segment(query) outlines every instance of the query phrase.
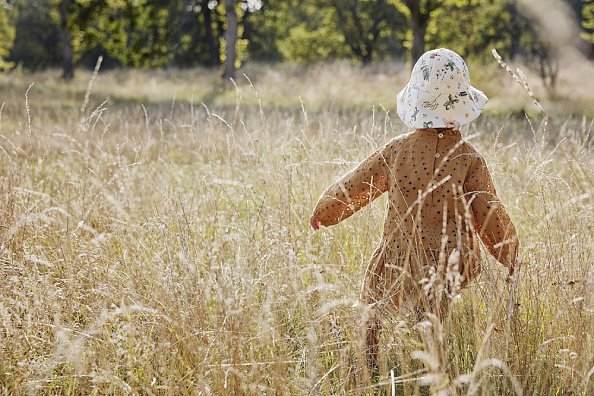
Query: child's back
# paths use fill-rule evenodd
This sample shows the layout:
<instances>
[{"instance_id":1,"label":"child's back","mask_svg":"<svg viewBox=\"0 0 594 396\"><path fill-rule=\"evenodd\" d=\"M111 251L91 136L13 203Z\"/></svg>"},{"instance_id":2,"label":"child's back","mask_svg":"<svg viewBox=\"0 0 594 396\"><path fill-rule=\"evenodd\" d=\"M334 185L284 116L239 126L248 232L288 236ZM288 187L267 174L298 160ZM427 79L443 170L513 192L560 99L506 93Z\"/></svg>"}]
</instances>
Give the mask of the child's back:
<instances>
[{"instance_id":1,"label":"child's back","mask_svg":"<svg viewBox=\"0 0 594 396\"><path fill-rule=\"evenodd\" d=\"M386 310L395 311L405 303L419 313L428 310L438 314L443 311L449 297L475 277L480 270L480 238L491 255L507 267L511 276L516 265L518 242L515 228L498 197L484 159L471 144L462 139L458 127L477 118L487 101L485 94L471 87L465 62L452 51L441 49L425 53L414 67L410 82L398 95L398 114L403 121L416 131L395 138L325 190L315 207L311 222L314 229L335 224L347 218L385 192L388 192L388 204L382 239L369 264L362 289L362 299L373 312ZM377 349L377 324L367 323L367 345L373 351ZM440 277L441 290L422 287L436 277Z\"/></svg>"},{"instance_id":2,"label":"child's back","mask_svg":"<svg viewBox=\"0 0 594 396\"><path fill-rule=\"evenodd\" d=\"M430 276L430 272L437 269L440 259L447 261L453 254L458 266L460 288L478 274L479 243L476 237L480 237L489 251L508 268L513 268L517 243L514 226L500 202L483 158L472 145L462 139L459 131L448 129L419 129L411 133L395 138L329 187L322 195L312 215L321 225L330 226L347 218L383 193L389 193L382 240L370 263L362 293L367 303L383 304L387 302L401 304L397 299L422 297L410 293L421 286L420 281Z\"/></svg>"}]
</instances>

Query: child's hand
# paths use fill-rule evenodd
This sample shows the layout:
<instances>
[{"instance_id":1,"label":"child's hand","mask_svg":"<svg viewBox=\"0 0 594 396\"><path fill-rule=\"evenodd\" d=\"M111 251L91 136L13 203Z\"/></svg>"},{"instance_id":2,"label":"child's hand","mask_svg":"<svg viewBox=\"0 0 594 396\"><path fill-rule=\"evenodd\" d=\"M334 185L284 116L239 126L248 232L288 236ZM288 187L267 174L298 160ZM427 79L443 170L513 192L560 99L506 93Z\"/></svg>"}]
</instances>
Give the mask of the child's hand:
<instances>
[{"instance_id":1,"label":"child's hand","mask_svg":"<svg viewBox=\"0 0 594 396\"><path fill-rule=\"evenodd\" d=\"M320 223L318 219L313 216L312 216L310 220L310 223L312 227L314 230L318 230L320 227Z\"/></svg>"}]
</instances>

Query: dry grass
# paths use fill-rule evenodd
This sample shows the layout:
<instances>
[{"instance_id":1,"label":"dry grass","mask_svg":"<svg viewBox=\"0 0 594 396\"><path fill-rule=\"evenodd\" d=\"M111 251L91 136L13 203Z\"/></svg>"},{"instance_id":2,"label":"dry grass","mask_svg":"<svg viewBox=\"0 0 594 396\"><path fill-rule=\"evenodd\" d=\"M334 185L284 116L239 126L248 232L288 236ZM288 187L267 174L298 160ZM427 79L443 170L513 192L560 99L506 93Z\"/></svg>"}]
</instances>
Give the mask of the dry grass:
<instances>
[{"instance_id":1,"label":"dry grass","mask_svg":"<svg viewBox=\"0 0 594 396\"><path fill-rule=\"evenodd\" d=\"M370 393L378 389L399 394L529 394L590 393L594 361L593 267L594 229L592 122L587 118L551 116L551 125L532 125L524 118L484 116L464 131L486 156L500 192L519 230L523 266L514 282L505 284L503 267L485 257L481 276L454 303L450 314L443 322L433 319L418 325L404 317L393 318L383 335L380 362L384 378L373 388L364 389L354 347L356 302L362 273L379 237L384 208L383 200L338 226L315 233L307 227L310 212L324 186L404 129L390 110L403 74L387 67L358 72L339 64L303 69L247 71L255 85L242 78L236 91L214 90L215 72L200 71L159 74L125 72L98 74L86 111L80 114L89 75L64 88L51 74L0 77L4 94L0 130L0 385L6 394L160 393L165 394L318 394Z\"/></svg>"}]
</instances>

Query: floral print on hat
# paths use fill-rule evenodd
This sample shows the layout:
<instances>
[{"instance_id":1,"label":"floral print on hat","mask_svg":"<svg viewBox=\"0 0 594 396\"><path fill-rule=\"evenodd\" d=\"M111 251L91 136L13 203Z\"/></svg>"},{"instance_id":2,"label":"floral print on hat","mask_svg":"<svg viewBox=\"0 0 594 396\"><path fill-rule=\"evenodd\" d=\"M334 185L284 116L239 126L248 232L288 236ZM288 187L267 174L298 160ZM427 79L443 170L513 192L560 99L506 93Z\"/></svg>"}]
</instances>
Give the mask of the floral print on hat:
<instances>
[{"instance_id":1,"label":"floral print on hat","mask_svg":"<svg viewBox=\"0 0 594 396\"><path fill-rule=\"evenodd\" d=\"M413 128L438 128L443 127L456 128L477 119L489 99L484 93L470 85L469 72L464 60L456 52L442 48L429 51L422 55L413 68L410 80L406 86L397 96L398 115L405 124Z\"/></svg>"}]
</instances>

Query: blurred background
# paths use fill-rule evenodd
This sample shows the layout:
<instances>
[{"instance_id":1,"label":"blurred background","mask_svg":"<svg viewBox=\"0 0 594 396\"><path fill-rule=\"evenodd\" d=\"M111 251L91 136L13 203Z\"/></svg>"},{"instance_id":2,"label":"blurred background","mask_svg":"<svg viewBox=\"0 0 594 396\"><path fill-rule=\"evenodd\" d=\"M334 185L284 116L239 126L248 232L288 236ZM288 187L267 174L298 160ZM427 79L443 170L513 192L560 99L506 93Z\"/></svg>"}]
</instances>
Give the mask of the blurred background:
<instances>
[{"instance_id":1,"label":"blurred background","mask_svg":"<svg viewBox=\"0 0 594 396\"><path fill-rule=\"evenodd\" d=\"M102 71L119 71L118 82L128 92L139 92L149 78L163 77L180 80L166 92L169 99L176 91L180 100L191 98L210 104L215 100L234 103L234 97L225 98L224 87L234 87L247 76L262 90L264 100L286 106L300 106L296 98L304 98L310 103L382 103L392 107L395 93L406 83L411 66L422 53L432 48L447 47L461 54L469 64L473 83L492 97L487 112L500 114L537 112L522 88L499 67L492 54L493 48L515 69L520 67L538 98L551 113L593 115L594 83L594 0L207 0L3 0L0 14L0 85L13 84L13 76L28 76L36 72L34 79L55 79L51 84L73 83L77 70L84 82L99 60ZM162 78L157 89L143 93L142 102L161 100ZM139 82L131 72L144 74L145 82ZM24 88L19 85L16 90L20 94ZM315 87L318 93L307 95Z\"/></svg>"},{"instance_id":2,"label":"blurred background","mask_svg":"<svg viewBox=\"0 0 594 396\"><path fill-rule=\"evenodd\" d=\"M76 67L94 67L99 55L103 57L103 67L160 68L221 67L223 78L233 77L237 68L250 62L275 64L281 62L308 63L324 60L346 60L358 65L397 60L412 63L427 49L444 46L456 51L471 61L491 58L491 49L495 47L506 60L520 60L535 70L548 85L555 86L564 49L572 48L582 55L582 60L591 62L594 45L594 0L584 0L276 0L4 0L0 12L0 67L4 70L38 71L48 68L61 68L65 81L72 79Z\"/></svg>"}]
</instances>

